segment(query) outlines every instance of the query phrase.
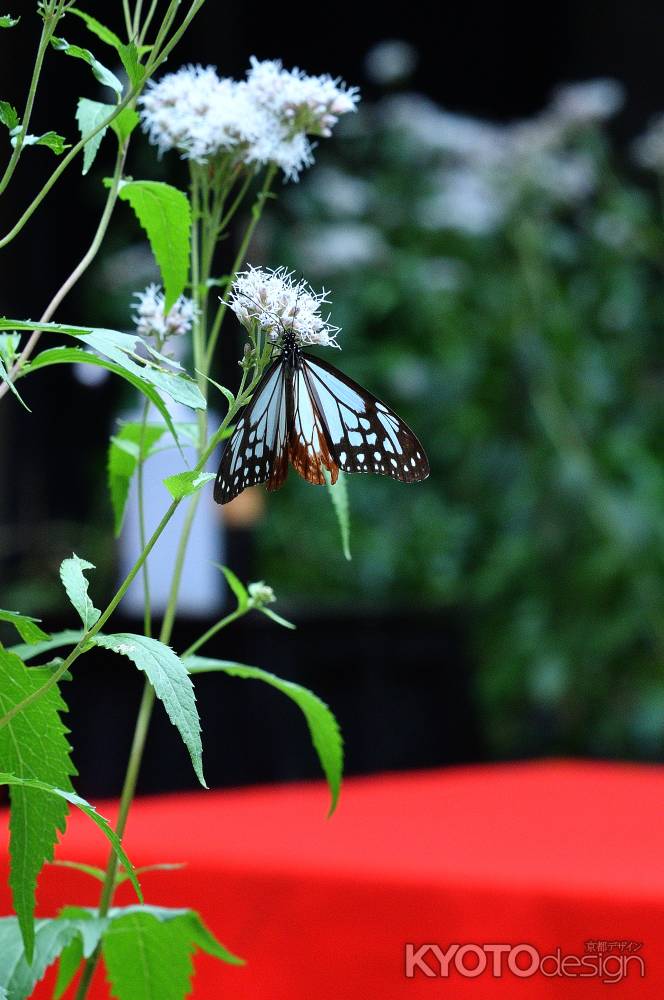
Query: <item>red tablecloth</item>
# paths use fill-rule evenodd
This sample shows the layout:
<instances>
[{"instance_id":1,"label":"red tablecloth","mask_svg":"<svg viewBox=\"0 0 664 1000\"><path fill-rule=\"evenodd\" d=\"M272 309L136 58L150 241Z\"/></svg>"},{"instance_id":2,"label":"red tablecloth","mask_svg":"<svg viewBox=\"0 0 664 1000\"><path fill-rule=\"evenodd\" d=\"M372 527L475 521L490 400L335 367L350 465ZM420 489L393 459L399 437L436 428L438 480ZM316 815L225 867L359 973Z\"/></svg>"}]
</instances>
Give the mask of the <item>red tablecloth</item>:
<instances>
[{"instance_id":1,"label":"red tablecloth","mask_svg":"<svg viewBox=\"0 0 664 1000\"><path fill-rule=\"evenodd\" d=\"M140 800L135 804L125 844L134 864L188 861L185 871L145 874L143 884L147 902L197 908L222 941L249 961L245 968L226 967L206 956L198 956L194 996L208 1000L225 996L238 1000L396 1000L440 997L506 998L611 997L660 998L664 993L664 768L590 763L548 762L468 768L347 780L337 815L326 822L327 796L322 784L306 784L236 791L184 794ZM585 965L585 978L554 976L554 960L528 977L518 977L503 960L502 976L492 976L492 951L483 974L468 978L450 961L449 978L428 977L416 962L413 979L405 976L405 943L439 945L530 945L544 955L595 956L618 981L607 985ZM63 903L95 904L97 886L79 872L51 868L41 877L38 912L52 915ZM73 814L59 857L99 864L105 861L105 841L88 820ZM10 909L6 880L6 825L2 824L2 913ZM464 952L460 967L471 971L482 958L473 948ZM531 951L512 956L517 969L532 965ZM93 997L107 997L102 973L98 975ZM123 885L117 902L132 902L131 889ZM424 962L439 973L434 951L425 953ZM115 805L101 802L98 810L113 819ZM640 956L643 962L623 963L627 955ZM34 996L51 996L40 987Z\"/></svg>"}]
</instances>

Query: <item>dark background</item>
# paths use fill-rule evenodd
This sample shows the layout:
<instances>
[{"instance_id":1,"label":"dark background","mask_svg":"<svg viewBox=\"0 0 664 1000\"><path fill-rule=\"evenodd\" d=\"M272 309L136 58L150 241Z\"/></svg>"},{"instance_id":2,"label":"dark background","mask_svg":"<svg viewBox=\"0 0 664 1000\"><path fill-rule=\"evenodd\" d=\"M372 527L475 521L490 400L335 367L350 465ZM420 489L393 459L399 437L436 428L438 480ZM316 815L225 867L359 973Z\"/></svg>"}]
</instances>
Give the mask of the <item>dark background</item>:
<instances>
[{"instance_id":1,"label":"dark background","mask_svg":"<svg viewBox=\"0 0 664 1000\"><path fill-rule=\"evenodd\" d=\"M367 50L382 39L403 38L415 45L420 59L411 85L447 107L503 121L537 111L558 82L607 75L625 82L630 100L613 127L619 144L634 136L664 103L664 65L661 54L664 14L656 3L560 3L543 7L465 3L441 11L426 3L377 10L374 4L333 10L302 5L219 5L209 2L171 59L169 70L189 61L214 64L225 75L242 76L251 54L341 76L371 98L375 93L362 68ZM265 621L246 620L224 638L223 655L263 666L309 685L335 708L344 731L350 772L478 760L486 754L471 703L473 665L466 652L468 623L461 612L318 616L313 606L298 609L299 632L285 633ZM38 576L57 588L57 563L68 553L48 550L52 524L86 525L85 532L108 531L108 510L94 506L95 483L104 473L98 433L110 422L119 389L108 383L94 390L78 385L65 369L40 374L27 392L33 415L24 414L8 396L0 404L0 592L15 575ZM272 691L207 676L198 685L210 784L227 784L315 775L317 767L296 711ZM99 183L108 151L103 149L91 178L82 180L75 163L20 236L0 254L0 309L4 315L36 318L87 245L103 194ZM67 694L83 795L117 793L141 681L109 654L86 655ZM58 58L56 86L44 86L39 96L33 131L55 129L72 138L75 99L83 92L92 97L85 69L74 60ZM164 716L157 715L140 785L145 792L191 784L188 761ZM36 16L27 10L0 60L0 95L21 107L37 32ZM2 202L1 228L7 232L55 162L48 149L34 149ZM114 321L113 307L96 299L94 269L57 315L73 323L90 322L89 307L93 301L98 325ZM142 162L185 185L177 164L157 168L144 144L134 151L127 172L140 174ZM235 538L235 567L251 578L251 540ZM76 19L70 18L62 35L100 50ZM111 232L110 246L138 236L127 217ZM175 632L174 647L183 648L196 634L196 625L182 621ZM42 613L50 630L68 625L56 608ZM86 9L112 25L109 4L88 4ZM117 628L137 627L117 617Z\"/></svg>"}]
</instances>

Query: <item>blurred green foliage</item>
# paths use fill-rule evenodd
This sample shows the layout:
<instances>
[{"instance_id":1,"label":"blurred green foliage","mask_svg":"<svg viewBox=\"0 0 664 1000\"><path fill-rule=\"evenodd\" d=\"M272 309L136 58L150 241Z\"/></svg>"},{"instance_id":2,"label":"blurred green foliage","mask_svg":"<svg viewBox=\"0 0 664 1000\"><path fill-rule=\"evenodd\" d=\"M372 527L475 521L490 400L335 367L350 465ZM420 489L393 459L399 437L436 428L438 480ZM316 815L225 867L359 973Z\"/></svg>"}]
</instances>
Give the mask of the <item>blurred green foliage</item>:
<instances>
[{"instance_id":1,"label":"blurred green foliage","mask_svg":"<svg viewBox=\"0 0 664 1000\"><path fill-rule=\"evenodd\" d=\"M659 754L664 734L664 584L663 231L657 199L647 186L628 179L606 137L605 122L621 103L617 85L601 81L561 90L537 120L499 127L445 112L413 94L387 98L363 109L303 182L282 195L271 240L273 263L285 263L331 289L333 321L342 326L343 356L330 359L389 403L411 424L429 452L433 475L425 484L407 487L379 477L349 477L353 564L343 561L332 512L322 508L316 490L292 477L283 492L272 499L260 533L261 573L279 583L279 597L376 606L453 607L462 616L478 668L478 690L488 742L495 753L570 752L644 756Z\"/></svg>"}]
</instances>

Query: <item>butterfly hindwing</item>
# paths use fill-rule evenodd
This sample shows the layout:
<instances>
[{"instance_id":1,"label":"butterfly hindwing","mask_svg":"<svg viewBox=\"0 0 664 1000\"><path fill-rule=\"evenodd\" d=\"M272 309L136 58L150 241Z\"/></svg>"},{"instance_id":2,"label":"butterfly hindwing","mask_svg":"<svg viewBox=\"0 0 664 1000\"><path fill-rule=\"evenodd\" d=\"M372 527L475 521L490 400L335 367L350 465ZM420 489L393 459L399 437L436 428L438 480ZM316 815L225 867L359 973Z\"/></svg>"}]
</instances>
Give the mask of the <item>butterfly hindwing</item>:
<instances>
[{"instance_id":1,"label":"butterfly hindwing","mask_svg":"<svg viewBox=\"0 0 664 1000\"><path fill-rule=\"evenodd\" d=\"M292 396L292 421L289 437L289 458L297 472L308 482L320 485L325 482L324 469L329 470L331 483L335 483L338 477L339 468L332 455L326 434L324 418L321 413L315 396L311 393L305 367L301 362L293 371Z\"/></svg>"},{"instance_id":2,"label":"butterfly hindwing","mask_svg":"<svg viewBox=\"0 0 664 1000\"><path fill-rule=\"evenodd\" d=\"M424 449L413 432L390 408L334 367L319 359L303 354L301 362L314 412L323 424L332 458L342 471L350 473L371 473L387 475L404 482L417 482L429 476L429 465Z\"/></svg>"},{"instance_id":3,"label":"butterfly hindwing","mask_svg":"<svg viewBox=\"0 0 664 1000\"><path fill-rule=\"evenodd\" d=\"M228 440L222 457L214 488L214 500L222 505L233 499L248 486L266 482L269 490L277 489L283 482L288 472L288 435L286 405L286 376L284 359L281 355L269 366L255 390L252 400L242 412L232 435Z\"/></svg>"}]
</instances>

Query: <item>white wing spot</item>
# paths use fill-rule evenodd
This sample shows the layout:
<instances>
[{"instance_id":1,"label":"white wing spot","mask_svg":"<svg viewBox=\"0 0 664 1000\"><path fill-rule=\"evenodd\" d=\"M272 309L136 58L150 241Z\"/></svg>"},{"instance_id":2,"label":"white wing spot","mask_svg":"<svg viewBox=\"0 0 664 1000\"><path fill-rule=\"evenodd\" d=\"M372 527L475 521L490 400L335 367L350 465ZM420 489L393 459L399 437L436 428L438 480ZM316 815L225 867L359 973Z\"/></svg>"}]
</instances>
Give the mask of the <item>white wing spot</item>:
<instances>
[{"instance_id":1,"label":"white wing spot","mask_svg":"<svg viewBox=\"0 0 664 1000\"><path fill-rule=\"evenodd\" d=\"M392 465L396 468L397 466L397 462L395 458L391 458L390 460Z\"/></svg>"},{"instance_id":2,"label":"white wing spot","mask_svg":"<svg viewBox=\"0 0 664 1000\"><path fill-rule=\"evenodd\" d=\"M345 451L340 452L340 460L342 464L346 464L347 455Z\"/></svg>"},{"instance_id":3,"label":"white wing spot","mask_svg":"<svg viewBox=\"0 0 664 1000\"><path fill-rule=\"evenodd\" d=\"M361 417L360 420L360 424L365 430L369 430L371 426L370 421L365 418Z\"/></svg>"},{"instance_id":4,"label":"white wing spot","mask_svg":"<svg viewBox=\"0 0 664 1000\"><path fill-rule=\"evenodd\" d=\"M379 462L381 459L381 452L377 451L374 452L374 457L377 462Z\"/></svg>"},{"instance_id":5,"label":"white wing spot","mask_svg":"<svg viewBox=\"0 0 664 1000\"><path fill-rule=\"evenodd\" d=\"M385 413L388 413L387 407L384 406L380 401L376 401L375 406L376 404L376 409L381 411Z\"/></svg>"},{"instance_id":6,"label":"white wing spot","mask_svg":"<svg viewBox=\"0 0 664 1000\"><path fill-rule=\"evenodd\" d=\"M365 458L364 453L358 453L357 455L357 459L359 463L363 463Z\"/></svg>"},{"instance_id":7,"label":"white wing spot","mask_svg":"<svg viewBox=\"0 0 664 1000\"><path fill-rule=\"evenodd\" d=\"M361 433L357 431L349 431L348 436L350 444L355 447L360 446L363 442L363 437Z\"/></svg>"}]
</instances>

